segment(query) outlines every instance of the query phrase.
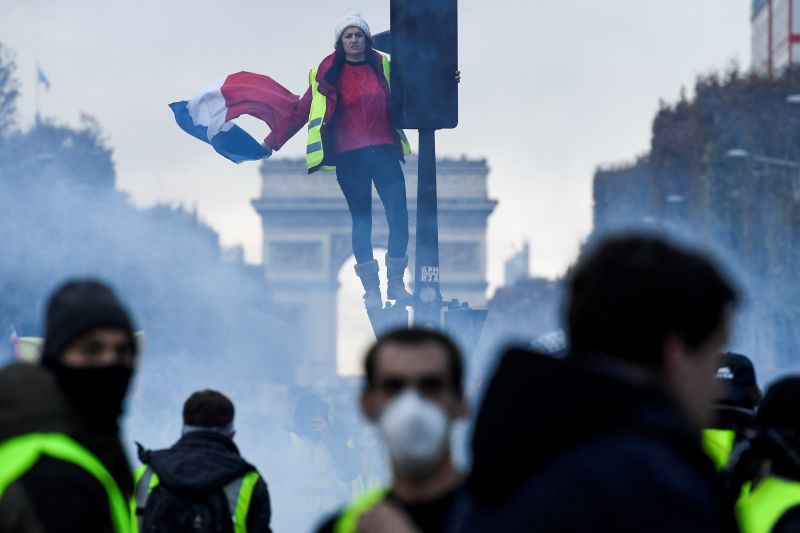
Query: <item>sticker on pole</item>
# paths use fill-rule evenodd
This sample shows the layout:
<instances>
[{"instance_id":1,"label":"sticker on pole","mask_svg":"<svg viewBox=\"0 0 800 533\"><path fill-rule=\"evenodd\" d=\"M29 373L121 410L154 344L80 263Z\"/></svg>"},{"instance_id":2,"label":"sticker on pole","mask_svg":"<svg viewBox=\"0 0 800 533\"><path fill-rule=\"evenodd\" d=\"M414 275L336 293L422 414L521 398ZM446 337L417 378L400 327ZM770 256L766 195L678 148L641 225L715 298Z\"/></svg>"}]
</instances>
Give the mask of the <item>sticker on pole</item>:
<instances>
[{"instance_id":1,"label":"sticker on pole","mask_svg":"<svg viewBox=\"0 0 800 533\"><path fill-rule=\"evenodd\" d=\"M431 304L435 302L437 298L437 291L432 287L422 287L419 293L419 300L423 303L427 304Z\"/></svg>"},{"instance_id":2,"label":"sticker on pole","mask_svg":"<svg viewBox=\"0 0 800 533\"><path fill-rule=\"evenodd\" d=\"M421 271L420 282L425 282L430 283L434 282L439 283L439 266L422 266Z\"/></svg>"}]
</instances>

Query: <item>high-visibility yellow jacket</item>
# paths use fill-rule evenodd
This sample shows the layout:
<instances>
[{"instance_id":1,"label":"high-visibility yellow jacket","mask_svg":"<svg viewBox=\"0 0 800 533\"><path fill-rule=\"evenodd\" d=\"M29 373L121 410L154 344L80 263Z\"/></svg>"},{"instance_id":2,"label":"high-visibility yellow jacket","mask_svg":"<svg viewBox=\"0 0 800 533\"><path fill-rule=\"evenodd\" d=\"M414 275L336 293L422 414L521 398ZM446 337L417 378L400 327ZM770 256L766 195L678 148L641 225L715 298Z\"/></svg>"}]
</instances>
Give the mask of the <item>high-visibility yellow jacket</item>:
<instances>
[{"instance_id":1,"label":"high-visibility yellow jacket","mask_svg":"<svg viewBox=\"0 0 800 533\"><path fill-rule=\"evenodd\" d=\"M255 486L260 477L257 471L251 471L228 484L223 489L228 505L233 524L234 533L247 533L247 517ZM131 531L137 533L142 530L142 520L149 496L152 491L160 482L157 474L148 465L143 465L135 470L134 475L135 485L134 494L130 501Z\"/></svg>"},{"instance_id":2,"label":"high-visibility yellow jacket","mask_svg":"<svg viewBox=\"0 0 800 533\"><path fill-rule=\"evenodd\" d=\"M703 439L702 443L705 452L712 460L718 470L722 470L729 460L732 452L736 436L736 431L728 429L705 429L703 432Z\"/></svg>"},{"instance_id":3,"label":"high-visibility yellow jacket","mask_svg":"<svg viewBox=\"0 0 800 533\"><path fill-rule=\"evenodd\" d=\"M299 101L292 114L270 133L264 142L274 150L280 149L304 124L308 123L308 132L306 153L307 159L307 168L309 173L319 170L332 170L336 167L330 163L330 155L325 152L327 127L334 113L337 99L336 87L326 81L325 76L334 64L335 53L322 60L319 66L312 68L309 73L309 88ZM380 65L387 84L390 85L390 63L387 57L373 50L368 60ZM402 148L403 155L411 154L410 145L403 131L399 129L395 131L396 140Z\"/></svg>"},{"instance_id":4,"label":"high-visibility yellow jacket","mask_svg":"<svg viewBox=\"0 0 800 533\"><path fill-rule=\"evenodd\" d=\"M787 511L796 506L800 505L800 482L773 476L768 476L760 481L753 489L743 495L737 506L737 511L742 533L769 533Z\"/></svg>"},{"instance_id":5,"label":"high-visibility yellow jacket","mask_svg":"<svg viewBox=\"0 0 800 533\"><path fill-rule=\"evenodd\" d=\"M339 516L334 526L334 533L357 533L357 528L359 520L362 516L383 500L386 496L388 491L385 489L375 489L365 493L349 504Z\"/></svg>"},{"instance_id":6,"label":"high-visibility yellow jacket","mask_svg":"<svg viewBox=\"0 0 800 533\"><path fill-rule=\"evenodd\" d=\"M107 494L109 513L116 533L130 533L130 519L125 499L116 482L106 468L96 456L72 438L62 433L30 433L11 438L0 443L0 500L8 487L36 465L42 457L49 457L73 464L91 474L102 486Z\"/></svg>"}]
</instances>

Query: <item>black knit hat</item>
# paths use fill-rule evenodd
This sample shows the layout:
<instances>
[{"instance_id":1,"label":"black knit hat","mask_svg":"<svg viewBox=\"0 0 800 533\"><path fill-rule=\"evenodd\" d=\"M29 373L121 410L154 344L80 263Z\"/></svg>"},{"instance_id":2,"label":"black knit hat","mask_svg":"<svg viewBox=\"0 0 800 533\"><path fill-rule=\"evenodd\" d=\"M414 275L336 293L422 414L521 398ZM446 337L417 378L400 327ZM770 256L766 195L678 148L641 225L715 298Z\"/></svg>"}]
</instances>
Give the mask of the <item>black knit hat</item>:
<instances>
[{"instance_id":1,"label":"black knit hat","mask_svg":"<svg viewBox=\"0 0 800 533\"><path fill-rule=\"evenodd\" d=\"M47 306L45 321L45 340L41 360L45 364L53 363L77 338L93 329L100 328L118 328L127 331L135 348L136 343L132 321L129 313L110 288L102 282L92 279L77 279L68 281L59 287L51 296Z\"/></svg>"}]
</instances>

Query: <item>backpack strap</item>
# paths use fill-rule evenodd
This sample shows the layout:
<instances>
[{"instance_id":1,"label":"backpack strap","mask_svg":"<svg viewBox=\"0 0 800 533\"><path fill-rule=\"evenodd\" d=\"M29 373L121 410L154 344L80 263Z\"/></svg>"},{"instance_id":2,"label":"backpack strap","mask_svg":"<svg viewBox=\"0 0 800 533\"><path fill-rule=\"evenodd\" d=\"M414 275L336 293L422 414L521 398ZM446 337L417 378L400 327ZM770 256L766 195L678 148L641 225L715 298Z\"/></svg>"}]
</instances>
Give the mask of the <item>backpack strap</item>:
<instances>
[{"instance_id":1,"label":"backpack strap","mask_svg":"<svg viewBox=\"0 0 800 533\"><path fill-rule=\"evenodd\" d=\"M136 531L141 531L147 502L149 495L152 490L159 482L157 474L148 465L143 465L134 472L135 486L133 500L134 505L131 513Z\"/></svg>"},{"instance_id":2,"label":"backpack strap","mask_svg":"<svg viewBox=\"0 0 800 533\"><path fill-rule=\"evenodd\" d=\"M259 477L258 471L251 471L226 485L223 490L225 494L234 528L234 533L247 533L246 521L254 489Z\"/></svg>"}]
</instances>

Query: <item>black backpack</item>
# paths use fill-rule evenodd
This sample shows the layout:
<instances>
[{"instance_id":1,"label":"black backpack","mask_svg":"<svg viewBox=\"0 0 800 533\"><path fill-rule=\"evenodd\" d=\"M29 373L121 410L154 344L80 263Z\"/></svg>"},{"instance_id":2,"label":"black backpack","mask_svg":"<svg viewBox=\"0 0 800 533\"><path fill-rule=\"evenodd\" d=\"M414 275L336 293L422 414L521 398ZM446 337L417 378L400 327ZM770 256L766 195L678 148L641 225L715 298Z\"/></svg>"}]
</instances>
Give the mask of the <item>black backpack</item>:
<instances>
[{"instance_id":1,"label":"black backpack","mask_svg":"<svg viewBox=\"0 0 800 533\"><path fill-rule=\"evenodd\" d=\"M149 475L136 496L137 501L136 510L141 533L234 533L231 505L236 502L229 502L229 497L223 487L207 493L174 491L159 482L149 493L145 492L149 482Z\"/></svg>"}]
</instances>

